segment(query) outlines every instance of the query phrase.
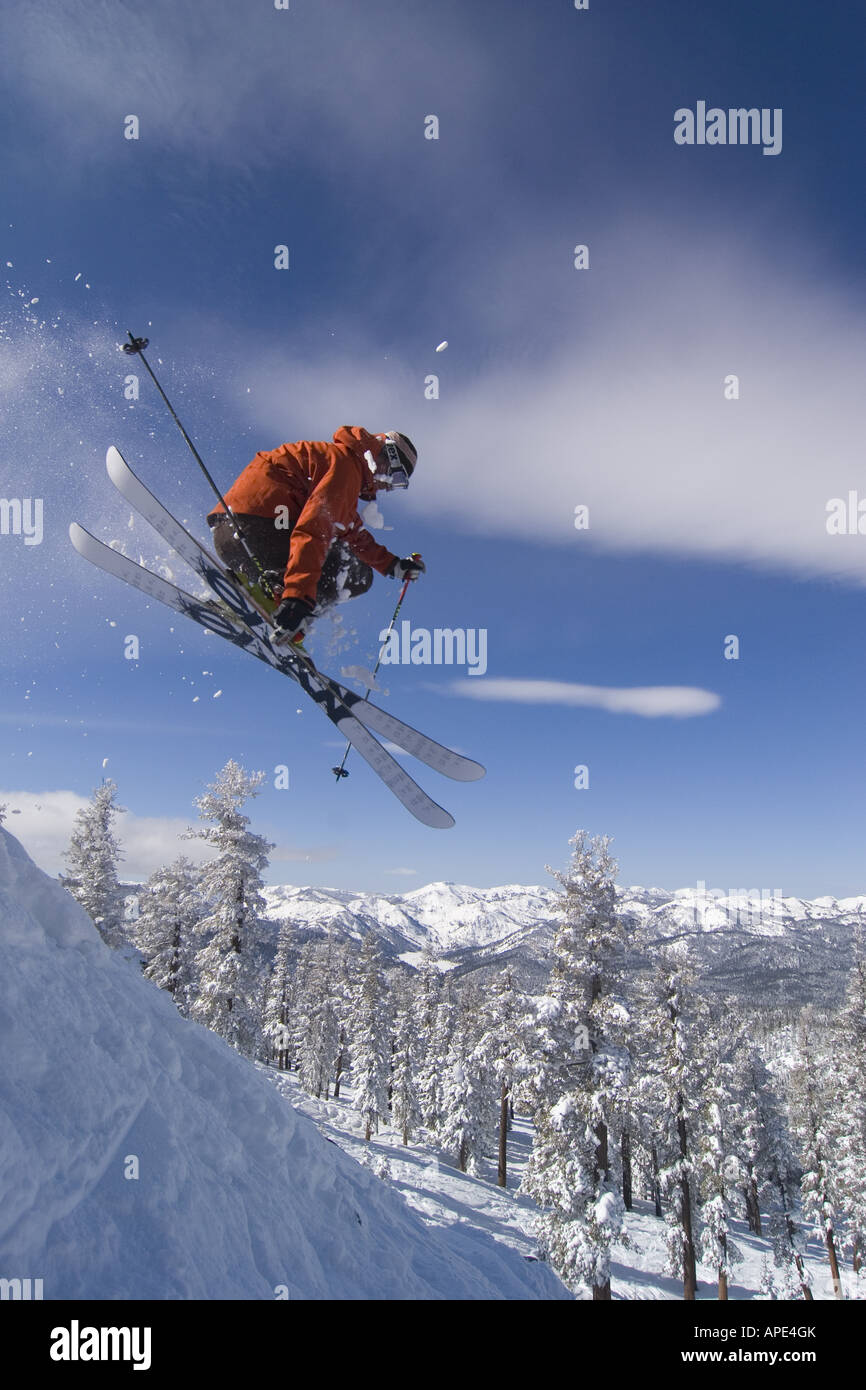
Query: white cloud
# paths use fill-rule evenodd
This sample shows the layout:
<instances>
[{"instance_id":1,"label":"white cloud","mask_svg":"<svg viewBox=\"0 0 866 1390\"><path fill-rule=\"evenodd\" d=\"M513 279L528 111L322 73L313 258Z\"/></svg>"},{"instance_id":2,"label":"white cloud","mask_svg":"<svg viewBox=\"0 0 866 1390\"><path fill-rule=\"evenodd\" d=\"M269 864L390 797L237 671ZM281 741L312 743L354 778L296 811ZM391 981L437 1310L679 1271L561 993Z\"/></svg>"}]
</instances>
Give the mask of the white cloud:
<instances>
[{"instance_id":1,"label":"white cloud","mask_svg":"<svg viewBox=\"0 0 866 1390\"><path fill-rule=\"evenodd\" d=\"M255 173L278 157L301 167L305 160L320 170L326 160L329 174L368 184L370 167L381 171L383 149L394 145L394 109L417 100L418 85L429 75L437 92L461 91L461 145L470 144L487 126L497 65L487 43L472 42L459 15L450 20L437 9L392 9L377 42L377 18L350 0L330 0L325 15L307 15L302 36L297 35L297 19L268 5L239 7L236 0L209 0L206 16L171 0L152 0L145 6L104 6L83 0L51 11L22 6L5 22L4 47L9 81L30 123L41 119L52 135L91 165L98 160L127 163L137 147L123 136L124 116L135 113L141 122L140 140L236 171L233 201L239 206L255 187ZM417 165L417 145L423 146L422 108L418 107L416 148L407 144L402 162ZM178 187L175 194L189 212L195 194ZM384 51L407 55L406 62L386 61ZM221 209L211 200L211 217Z\"/></svg>"},{"instance_id":2,"label":"white cloud","mask_svg":"<svg viewBox=\"0 0 866 1390\"><path fill-rule=\"evenodd\" d=\"M386 875L398 876L416 876L418 871L412 868L402 867L398 867L396 868L387 869L383 871Z\"/></svg>"},{"instance_id":3,"label":"white cloud","mask_svg":"<svg viewBox=\"0 0 866 1390\"><path fill-rule=\"evenodd\" d=\"M684 718L711 713L720 707L721 699L715 693L695 687L664 686L615 688L583 685L556 681L492 678L483 680L453 681L446 691L462 697L493 701L570 706L596 707L612 713L634 714L649 718L662 717Z\"/></svg>"},{"instance_id":4,"label":"white cloud","mask_svg":"<svg viewBox=\"0 0 866 1390\"><path fill-rule=\"evenodd\" d=\"M20 791L0 791L0 802L7 805L6 828L18 839L40 868L52 875L67 871L62 852L67 848L77 812L88 804L89 799L70 790L51 790L39 793ZM124 856L119 867L120 878L128 880L143 880L155 869L183 854L196 864L212 858L212 852L201 841L183 841L180 837L191 821L176 817L140 817L128 811L116 817L115 828Z\"/></svg>"},{"instance_id":5,"label":"white cloud","mask_svg":"<svg viewBox=\"0 0 866 1390\"><path fill-rule=\"evenodd\" d=\"M863 488L862 314L831 282L804 291L795 247L774 247L772 258L733 231L729 240L689 212L664 225L643 226L640 241L631 229L598 228L593 270L573 272L560 234L527 224L519 247L482 248L489 264L476 276L471 261L455 250L454 280L463 286L474 329L499 344L497 358L468 362L448 381L447 409L419 401L418 370L341 334L340 355L302 361L251 346L235 396L265 440L278 437L290 381L300 430L323 434L347 420L376 429L399 426L420 448L420 463L408 494L387 504L388 520L418 512L456 531L558 544L564 551L656 555L745 564L803 578L821 577L866 584L866 537L827 534L827 502ZM724 381L731 373L739 377L739 400L725 400ZM589 506L589 530L574 529L577 505Z\"/></svg>"},{"instance_id":6,"label":"white cloud","mask_svg":"<svg viewBox=\"0 0 866 1390\"><path fill-rule=\"evenodd\" d=\"M66 871L67 866L62 856L68 845L76 814L89 803L87 798L71 790L33 792L0 790L0 803L7 806L5 828L18 839L40 868L53 875ZM213 858L213 851L201 841L182 839L183 831L199 823L193 815L188 820L178 817L143 817L128 811L117 816L115 830L124 855L119 867L120 879L142 881L154 870L183 854L196 865ZM332 846L295 847L278 844L269 856L272 862L322 862L336 858L339 852Z\"/></svg>"}]
</instances>

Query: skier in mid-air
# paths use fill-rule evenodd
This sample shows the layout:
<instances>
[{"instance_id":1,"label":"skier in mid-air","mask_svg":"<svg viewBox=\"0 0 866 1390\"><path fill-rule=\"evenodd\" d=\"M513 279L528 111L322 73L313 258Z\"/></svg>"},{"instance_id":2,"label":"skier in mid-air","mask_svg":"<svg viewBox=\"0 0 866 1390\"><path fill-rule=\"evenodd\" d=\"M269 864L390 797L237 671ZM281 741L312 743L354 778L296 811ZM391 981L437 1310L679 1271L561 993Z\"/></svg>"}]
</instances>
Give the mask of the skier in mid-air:
<instances>
[{"instance_id":1,"label":"skier in mid-air","mask_svg":"<svg viewBox=\"0 0 866 1390\"><path fill-rule=\"evenodd\" d=\"M376 436L359 426L343 426L335 432L331 443L304 441L284 444L270 452L258 452L225 495L231 516L220 503L208 517L217 554L233 570L242 572L255 586L265 579L277 604L272 617L280 643L302 640L306 625L343 597L356 597L370 589L373 570L400 579L415 579L426 568L418 555L402 559L377 543L364 528L357 509L359 500L373 501L378 492L408 487L418 454L408 437L393 430ZM250 559L248 547L261 569Z\"/></svg>"}]
</instances>

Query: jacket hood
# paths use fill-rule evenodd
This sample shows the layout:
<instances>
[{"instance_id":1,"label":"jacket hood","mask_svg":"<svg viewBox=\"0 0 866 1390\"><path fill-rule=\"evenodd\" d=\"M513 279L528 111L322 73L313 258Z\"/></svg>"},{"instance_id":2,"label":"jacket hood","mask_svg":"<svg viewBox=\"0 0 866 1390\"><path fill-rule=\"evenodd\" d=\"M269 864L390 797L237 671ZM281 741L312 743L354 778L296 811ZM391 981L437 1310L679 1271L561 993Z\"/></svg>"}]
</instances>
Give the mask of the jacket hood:
<instances>
[{"instance_id":1,"label":"jacket hood","mask_svg":"<svg viewBox=\"0 0 866 1390\"><path fill-rule=\"evenodd\" d=\"M363 427L357 426L342 426L333 435L334 443L348 448L357 456L362 472L362 485L359 497L368 502L374 498L380 486L370 471L364 455L369 451L375 457L381 449L383 436L372 434Z\"/></svg>"},{"instance_id":2,"label":"jacket hood","mask_svg":"<svg viewBox=\"0 0 866 1390\"><path fill-rule=\"evenodd\" d=\"M342 426L333 434L333 441L338 444L352 449L362 460L365 452L370 451L376 454L381 449L383 435L373 435L363 427L357 426Z\"/></svg>"}]
</instances>

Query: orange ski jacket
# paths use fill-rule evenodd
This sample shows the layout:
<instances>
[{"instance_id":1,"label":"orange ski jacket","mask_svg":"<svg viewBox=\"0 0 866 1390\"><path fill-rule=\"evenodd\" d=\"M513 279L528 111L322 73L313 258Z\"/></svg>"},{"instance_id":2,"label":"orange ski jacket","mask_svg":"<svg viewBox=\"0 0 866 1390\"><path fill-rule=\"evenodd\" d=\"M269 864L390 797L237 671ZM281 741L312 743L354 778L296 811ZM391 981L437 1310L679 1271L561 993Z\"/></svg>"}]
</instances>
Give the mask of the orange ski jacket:
<instances>
[{"instance_id":1,"label":"orange ski jacket","mask_svg":"<svg viewBox=\"0 0 866 1390\"><path fill-rule=\"evenodd\" d=\"M304 598L314 603L321 570L329 550L334 541L341 540L365 563L384 574L397 556L376 542L364 528L357 508L362 489L369 498L375 495L376 486L364 457L366 450L378 454L382 442L363 428L345 426L334 432L333 443L305 441L286 443L273 451L257 453L224 497L234 514L273 518L276 526L291 530L290 554L286 568L282 598ZM211 515L224 512L221 503Z\"/></svg>"}]
</instances>

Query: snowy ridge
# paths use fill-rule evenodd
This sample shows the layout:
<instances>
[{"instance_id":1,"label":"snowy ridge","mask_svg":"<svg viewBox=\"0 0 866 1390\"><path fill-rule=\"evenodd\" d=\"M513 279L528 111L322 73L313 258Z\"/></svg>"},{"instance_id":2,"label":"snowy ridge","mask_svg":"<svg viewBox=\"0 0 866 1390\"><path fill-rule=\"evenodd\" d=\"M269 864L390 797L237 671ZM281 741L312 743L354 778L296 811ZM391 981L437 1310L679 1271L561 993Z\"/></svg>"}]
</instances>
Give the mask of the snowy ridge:
<instances>
[{"instance_id":1,"label":"snowy ridge","mask_svg":"<svg viewBox=\"0 0 866 1390\"><path fill-rule=\"evenodd\" d=\"M692 888L672 891L634 886L618 888L619 912L657 938L687 941L709 984L780 1003L835 998L849 962L852 936L861 915L866 921L866 896L808 899L757 892L715 893ZM266 889L269 915L278 921L290 916L302 933L330 932L357 942L372 930L388 954L414 966L425 946L440 952L446 962L463 970L512 959L537 974L549 948L559 911L559 891L545 886L506 885L482 889L451 883L435 883L401 894L356 893L345 890L276 886Z\"/></svg>"},{"instance_id":2,"label":"snowy ridge","mask_svg":"<svg viewBox=\"0 0 866 1390\"><path fill-rule=\"evenodd\" d=\"M563 1297L563 1287L545 1264L530 1262L468 1223L442 1230L428 1227L395 1192L321 1136L311 1121L293 1109L263 1074L211 1032L180 1017L169 996L141 977L136 965L105 945L82 909L61 886L38 869L13 837L0 827L0 1170L0 1276L42 1278L45 1299L272 1299L281 1287L293 1299L526 1299Z\"/></svg>"}]
</instances>

